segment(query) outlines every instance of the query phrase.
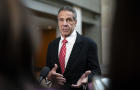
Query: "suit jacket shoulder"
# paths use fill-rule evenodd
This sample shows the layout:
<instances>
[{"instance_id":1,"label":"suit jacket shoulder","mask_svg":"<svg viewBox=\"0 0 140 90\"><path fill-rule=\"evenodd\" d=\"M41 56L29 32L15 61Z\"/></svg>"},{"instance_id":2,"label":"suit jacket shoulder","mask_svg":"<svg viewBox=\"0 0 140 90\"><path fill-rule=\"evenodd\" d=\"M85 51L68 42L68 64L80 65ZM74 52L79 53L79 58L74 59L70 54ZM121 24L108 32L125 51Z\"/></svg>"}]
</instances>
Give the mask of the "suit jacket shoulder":
<instances>
[{"instance_id":1,"label":"suit jacket shoulder","mask_svg":"<svg viewBox=\"0 0 140 90\"><path fill-rule=\"evenodd\" d=\"M56 39L51 41L49 44L49 47L51 45L58 44L60 40L60 37L56 38Z\"/></svg>"},{"instance_id":2,"label":"suit jacket shoulder","mask_svg":"<svg viewBox=\"0 0 140 90\"><path fill-rule=\"evenodd\" d=\"M89 45L92 45L97 48L97 45L94 40L93 40L88 37L81 35L77 33L77 39L80 39L78 40L77 41L85 43Z\"/></svg>"}]
</instances>

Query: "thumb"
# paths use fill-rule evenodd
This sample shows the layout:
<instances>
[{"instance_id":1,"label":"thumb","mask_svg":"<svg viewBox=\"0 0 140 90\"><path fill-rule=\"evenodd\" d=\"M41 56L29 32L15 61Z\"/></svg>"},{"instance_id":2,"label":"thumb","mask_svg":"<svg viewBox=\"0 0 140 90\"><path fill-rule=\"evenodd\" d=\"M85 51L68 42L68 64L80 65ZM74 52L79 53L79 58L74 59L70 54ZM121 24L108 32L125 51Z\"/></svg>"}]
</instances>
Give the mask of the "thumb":
<instances>
[{"instance_id":1,"label":"thumb","mask_svg":"<svg viewBox=\"0 0 140 90\"><path fill-rule=\"evenodd\" d=\"M55 64L52 70L55 71L56 71L58 67L57 64Z\"/></svg>"},{"instance_id":2,"label":"thumb","mask_svg":"<svg viewBox=\"0 0 140 90\"><path fill-rule=\"evenodd\" d=\"M92 72L89 70L85 72L81 77L81 79L83 79L87 77L88 77L88 75Z\"/></svg>"},{"instance_id":3,"label":"thumb","mask_svg":"<svg viewBox=\"0 0 140 90\"><path fill-rule=\"evenodd\" d=\"M89 70L85 72L85 77L86 77L92 72Z\"/></svg>"}]
</instances>

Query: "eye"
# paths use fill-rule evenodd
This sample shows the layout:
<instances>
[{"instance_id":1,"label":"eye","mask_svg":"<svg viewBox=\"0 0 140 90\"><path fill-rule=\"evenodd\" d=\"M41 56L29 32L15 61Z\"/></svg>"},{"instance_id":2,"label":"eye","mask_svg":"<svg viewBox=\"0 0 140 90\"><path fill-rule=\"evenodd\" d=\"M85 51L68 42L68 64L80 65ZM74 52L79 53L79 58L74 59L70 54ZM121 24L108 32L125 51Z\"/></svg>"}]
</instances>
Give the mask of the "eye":
<instances>
[{"instance_id":1,"label":"eye","mask_svg":"<svg viewBox=\"0 0 140 90\"><path fill-rule=\"evenodd\" d=\"M65 21L70 22L74 21L70 18L69 18Z\"/></svg>"},{"instance_id":2,"label":"eye","mask_svg":"<svg viewBox=\"0 0 140 90\"><path fill-rule=\"evenodd\" d=\"M64 19L62 18L57 19L60 21L64 21Z\"/></svg>"}]
</instances>

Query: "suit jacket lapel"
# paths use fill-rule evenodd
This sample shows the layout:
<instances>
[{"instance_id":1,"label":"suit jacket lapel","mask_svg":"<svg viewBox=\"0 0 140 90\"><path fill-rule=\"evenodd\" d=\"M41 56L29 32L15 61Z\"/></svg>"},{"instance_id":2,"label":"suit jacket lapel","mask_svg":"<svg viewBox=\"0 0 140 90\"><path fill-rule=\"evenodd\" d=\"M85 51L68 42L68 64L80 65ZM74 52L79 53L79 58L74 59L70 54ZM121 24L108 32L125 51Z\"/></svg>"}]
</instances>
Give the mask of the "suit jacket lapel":
<instances>
[{"instance_id":1,"label":"suit jacket lapel","mask_svg":"<svg viewBox=\"0 0 140 90\"><path fill-rule=\"evenodd\" d=\"M80 43L81 40L80 39L81 35L80 37L80 34L77 33L77 37L74 45L70 56L65 70L64 75L68 70L69 72L69 70L71 66L74 62L76 59L76 58L80 52L82 45Z\"/></svg>"},{"instance_id":2,"label":"suit jacket lapel","mask_svg":"<svg viewBox=\"0 0 140 90\"><path fill-rule=\"evenodd\" d=\"M58 54L59 44L60 38L56 39L56 41L54 45L55 45L53 49L53 50L57 50L53 52L56 52L54 54L54 59L55 57L54 61L55 60L54 62L56 63L53 63L58 65L58 67L57 72L61 72L61 68L60 67Z\"/></svg>"}]
</instances>

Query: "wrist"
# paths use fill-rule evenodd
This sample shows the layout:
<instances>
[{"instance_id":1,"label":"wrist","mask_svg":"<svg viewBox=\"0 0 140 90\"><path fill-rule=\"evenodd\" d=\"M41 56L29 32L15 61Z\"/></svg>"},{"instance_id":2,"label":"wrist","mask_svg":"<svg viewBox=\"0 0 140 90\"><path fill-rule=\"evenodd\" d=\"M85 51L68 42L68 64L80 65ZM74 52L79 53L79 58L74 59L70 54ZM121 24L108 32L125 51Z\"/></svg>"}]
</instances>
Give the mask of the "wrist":
<instances>
[{"instance_id":1,"label":"wrist","mask_svg":"<svg viewBox=\"0 0 140 90\"><path fill-rule=\"evenodd\" d=\"M88 86L88 83L86 83L82 85L83 89L84 90L86 90Z\"/></svg>"},{"instance_id":2,"label":"wrist","mask_svg":"<svg viewBox=\"0 0 140 90\"><path fill-rule=\"evenodd\" d=\"M45 80L47 85L48 85L53 82L46 77Z\"/></svg>"},{"instance_id":3,"label":"wrist","mask_svg":"<svg viewBox=\"0 0 140 90\"><path fill-rule=\"evenodd\" d=\"M40 85L43 87L47 88L51 88L52 86L52 82L50 80L49 81L47 77L43 79Z\"/></svg>"}]
</instances>

